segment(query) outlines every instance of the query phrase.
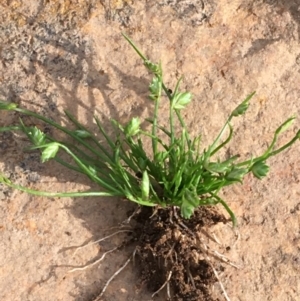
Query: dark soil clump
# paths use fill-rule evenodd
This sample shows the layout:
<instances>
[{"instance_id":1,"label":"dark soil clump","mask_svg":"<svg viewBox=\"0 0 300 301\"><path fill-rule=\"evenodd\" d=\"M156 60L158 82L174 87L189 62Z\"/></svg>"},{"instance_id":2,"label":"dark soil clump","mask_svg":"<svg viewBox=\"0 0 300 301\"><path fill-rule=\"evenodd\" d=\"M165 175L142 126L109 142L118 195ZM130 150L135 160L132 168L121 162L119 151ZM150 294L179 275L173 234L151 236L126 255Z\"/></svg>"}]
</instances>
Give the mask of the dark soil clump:
<instances>
[{"instance_id":1,"label":"dark soil clump","mask_svg":"<svg viewBox=\"0 0 300 301\"><path fill-rule=\"evenodd\" d=\"M135 229L135 236L137 240L137 251L136 253L141 271L141 279L142 284L147 284L149 290L154 293L158 291L165 292L168 298L175 301L218 301L211 296L210 289L212 285L217 281L212 268L203 252L201 240L203 227L208 227L219 222L228 222L225 218L213 209L208 207L201 207L196 210L192 218L188 220L182 219L178 208L163 208L153 212L152 208L147 207L143 207L135 217L137 223Z\"/></svg>"}]
</instances>

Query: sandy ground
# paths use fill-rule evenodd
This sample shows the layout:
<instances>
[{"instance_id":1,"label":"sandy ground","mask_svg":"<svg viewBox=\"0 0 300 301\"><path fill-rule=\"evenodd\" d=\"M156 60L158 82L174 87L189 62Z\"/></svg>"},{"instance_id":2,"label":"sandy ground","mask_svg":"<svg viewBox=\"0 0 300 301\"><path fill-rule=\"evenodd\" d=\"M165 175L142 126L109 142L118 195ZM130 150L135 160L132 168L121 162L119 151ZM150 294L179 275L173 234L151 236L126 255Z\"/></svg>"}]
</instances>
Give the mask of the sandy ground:
<instances>
[{"instance_id":1,"label":"sandy ground","mask_svg":"<svg viewBox=\"0 0 300 301\"><path fill-rule=\"evenodd\" d=\"M247 115L234 122L236 131L229 153L239 153L243 157L260 154L271 140L273 132L280 123L293 114L300 115L300 0L254 1L204 0L116 1L72 0L6 1L0 2L0 95L2 99L19 103L63 123L62 110L67 109L93 129L92 115L96 113L109 128L109 117L125 122L134 116L147 117L152 107L147 98L149 77L140 60L120 35L123 30L155 61L161 60L165 73L165 81L171 87L181 74L185 76L182 88L193 92L194 100L184 113L192 134L202 133L204 146L211 142L232 109L250 92L257 91ZM115 198L50 199L31 196L0 186L0 299L10 301L89 301L98 294L107 279L127 258L130 250L110 254L102 264L83 271L68 273L72 268L81 266L100 258L102 254L120 241L120 237L74 252L75 247L110 233L107 229L122 221L131 205ZM220 276L232 301L299 301L300 283L300 193L299 178L300 172L299 143L291 149L270 160L272 168L268 177L259 181L248 175L243 184L225 189L223 194L238 216L240 239L233 247L233 233L229 227L218 227L215 231L228 250L225 254L242 267L238 270L228 266ZM37 154L21 152L26 143L21 137L2 133L0 137L0 170L14 180L25 185L51 191L74 191L88 189L92 185L86 179L51 162L41 165ZM145 288L136 287L138 277L130 266L109 286L104 301L151 300ZM1 112L0 126L17 120L14 114ZM295 134L300 120L279 140L282 144Z\"/></svg>"}]
</instances>

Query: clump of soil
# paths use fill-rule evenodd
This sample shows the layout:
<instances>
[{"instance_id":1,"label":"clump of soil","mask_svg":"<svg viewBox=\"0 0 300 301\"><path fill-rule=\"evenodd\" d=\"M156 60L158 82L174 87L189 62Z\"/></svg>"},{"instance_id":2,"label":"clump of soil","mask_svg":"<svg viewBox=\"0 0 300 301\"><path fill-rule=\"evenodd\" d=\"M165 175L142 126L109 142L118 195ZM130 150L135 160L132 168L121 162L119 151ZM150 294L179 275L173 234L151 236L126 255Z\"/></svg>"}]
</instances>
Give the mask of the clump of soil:
<instances>
[{"instance_id":1,"label":"clump of soil","mask_svg":"<svg viewBox=\"0 0 300 301\"><path fill-rule=\"evenodd\" d=\"M159 209L153 212L153 208L143 207L139 213L135 216L136 223L135 230L135 237L137 241L136 253L140 264L142 284L147 284L149 290L153 292L165 291L167 298L176 301L217 301L211 295L210 288L217 280L212 268L203 249L203 244L201 240L203 236L203 229L220 222L228 222L225 218L213 209L208 207L201 207L197 209L191 219L185 220L180 216L179 209L174 207Z\"/></svg>"}]
</instances>

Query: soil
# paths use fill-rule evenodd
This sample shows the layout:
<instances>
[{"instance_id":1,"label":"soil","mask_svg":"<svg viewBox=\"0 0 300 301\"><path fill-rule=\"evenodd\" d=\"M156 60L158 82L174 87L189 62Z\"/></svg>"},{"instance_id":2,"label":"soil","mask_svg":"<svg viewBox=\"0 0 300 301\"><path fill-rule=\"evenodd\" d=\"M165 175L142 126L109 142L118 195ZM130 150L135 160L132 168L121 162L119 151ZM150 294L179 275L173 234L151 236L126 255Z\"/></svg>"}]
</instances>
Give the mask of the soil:
<instances>
[{"instance_id":1,"label":"soil","mask_svg":"<svg viewBox=\"0 0 300 301\"><path fill-rule=\"evenodd\" d=\"M140 60L121 36L121 32L126 32L154 62L161 60L167 87L174 88L177 79L184 74L181 89L193 92L193 101L183 113L192 136L201 133L203 149L211 142L233 108L255 89L256 94L246 115L234 121L234 136L227 153L241 155L241 159L262 153L272 139L274 130L287 118L294 114L300 116L300 17L298 0L212 0L162 0L158 1L114 0L44 0L34 1L10 0L0 2L0 98L37 111L64 125L63 109L67 109L91 130L96 130L92 117L97 114L106 128L110 130L110 117L125 123L132 117L148 117L153 107L148 98L148 86L151 79ZM105 261L80 271L70 272L74 268L84 267L100 258L106 251L125 242L121 233L99 244L93 244L74 252L78 246L112 233L110 229L125 220L133 205L117 198L60 198L52 199L30 196L0 185L0 299L11 301L89 301L97 296L107 281L132 253L132 249L123 248L107 255ZM210 247L226 254L240 269L229 266L223 271L216 260L215 266L231 301L299 301L300 243L300 170L299 143L289 150L271 159L269 176L260 181L248 175L242 184L224 188L222 196L237 215L240 238L237 242L229 224L218 223L210 228L221 241L221 250L214 244ZM41 164L38 153L22 152L26 142L19 136L0 132L0 171L16 182L37 189L51 191L78 191L98 188L81 175L71 172L52 162ZM129 265L107 288L104 301L149 301L152 295L145 286L135 289L141 279L133 265ZM299 119L278 141L281 145L297 132L299 125ZM1 112L0 127L15 122L16 116L8 112ZM217 281L211 288L212 298L224 300ZM167 120L168 114L166 107L162 104L160 120ZM154 299L165 300L165 288Z\"/></svg>"},{"instance_id":2,"label":"soil","mask_svg":"<svg viewBox=\"0 0 300 301\"><path fill-rule=\"evenodd\" d=\"M150 291L154 293L165 287L169 286L168 290L173 292L167 295L167 300L186 301L195 301L199 300L208 301L212 301L216 300L211 295L211 290L212 286L217 280L211 266L203 253L203 249L199 248L202 243L198 236L202 236L201 230L219 222L226 222L225 217L221 215L211 208L206 207L202 207L196 210L192 218L188 220L183 220L178 213L176 208L159 209L154 211L148 208L143 208L136 218L138 223L135 228L135 232L138 242L136 248L140 263L141 275L142 282L145 281Z\"/></svg>"}]
</instances>

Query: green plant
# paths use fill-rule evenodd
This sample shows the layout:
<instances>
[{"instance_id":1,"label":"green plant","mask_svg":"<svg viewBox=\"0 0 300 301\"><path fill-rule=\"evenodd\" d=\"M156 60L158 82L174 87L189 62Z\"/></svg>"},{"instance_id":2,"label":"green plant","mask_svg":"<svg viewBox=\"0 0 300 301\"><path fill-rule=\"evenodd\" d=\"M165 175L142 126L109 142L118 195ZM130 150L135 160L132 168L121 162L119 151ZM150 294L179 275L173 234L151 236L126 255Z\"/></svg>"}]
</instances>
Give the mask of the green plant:
<instances>
[{"instance_id":1,"label":"green plant","mask_svg":"<svg viewBox=\"0 0 300 301\"><path fill-rule=\"evenodd\" d=\"M31 143L30 150L40 149L42 163L52 159L71 169L84 174L101 187L103 191L89 192L52 193L33 190L13 183L7 178L0 174L0 182L14 188L37 195L62 197L67 196L120 196L144 206L177 206L181 208L181 215L185 218L190 218L197 206L222 204L230 215L235 226L236 219L226 202L217 195L223 187L242 181L245 175L251 172L259 179L265 176L269 170L266 160L290 147L300 136L300 130L287 144L275 149L275 145L279 135L289 127L295 118L288 118L275 132L274 137L270 145L262 155L242 162L238 162L239 155L235 155L223 161L215 161L211 158L228 144L233 134L232 119L245 113L249 105L249 101L255 93L250 94L243 102L232 111L219 134L207 150L200 152L200 136L191 139L180 111L190 103L192 97L191 93L180 91L181 77L177 83L173 92L166 87L163 81L163 74L161 64L155 64L148 60L128 37L123 35L142 59L146 68L154 75L149 87L150 97L154 104L154 113L152 119L146 119L152 126L152 132L142 130L140 118L134 117L124 127L116 120L111 120L116 132L116 137L112 138L107 134L98 118L94 117L100 132L109 147L109 151L105 148L96 136L67 111L65 113L69 120L75 125L76 129L72 130L34 112L20 108L16 104L1 102L0 109L13 111L36 118L61 131L74 140L72 144L57 140L36 127L26 126L21 119L18 125L2 127L0 131L20 131L26 134ZM159 124L159 105L162 97L167 97L169 101L169 125L167 129ZM144 146L144 139L151 139L152 145L152 155L148 155ZM60 156L60 152L66 152L71 158L73 163L67 162ZM175 134L176 120L181 129L179 136ZM221 138L228 127L229 133L226 139L221 143ZM166 141L159 137L165 135Z\"/></svg>"}]
</instances>

